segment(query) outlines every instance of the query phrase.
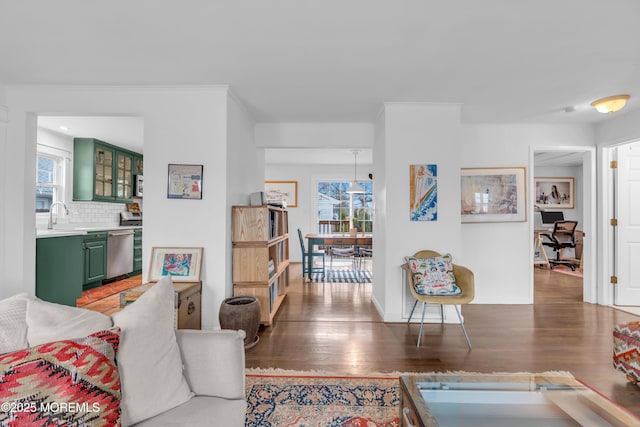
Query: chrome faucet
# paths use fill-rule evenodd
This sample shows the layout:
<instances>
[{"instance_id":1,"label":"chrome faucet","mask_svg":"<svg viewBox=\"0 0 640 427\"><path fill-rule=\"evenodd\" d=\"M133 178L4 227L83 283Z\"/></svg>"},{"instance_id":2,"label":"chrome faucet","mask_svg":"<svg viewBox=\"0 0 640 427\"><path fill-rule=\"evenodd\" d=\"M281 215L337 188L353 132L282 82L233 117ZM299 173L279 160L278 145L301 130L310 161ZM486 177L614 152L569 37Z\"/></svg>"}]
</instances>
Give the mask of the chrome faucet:
<instances>
[{"instance_id":1,"label":"chrome faucet","mask_svg":"<svg viewBox=\"0 0 640 427\"><path fill-rule=\"evenodd\" d=\"M65 213L67 216L69 213L67 206L62 202L55 202L51 204L49 211L48 225L47 229L52 229L53 225L57 223L57 219L56 217L56 222L53 221L53 212L56 205L61 205L64 207Z\"/></svg>"}]
</instances>

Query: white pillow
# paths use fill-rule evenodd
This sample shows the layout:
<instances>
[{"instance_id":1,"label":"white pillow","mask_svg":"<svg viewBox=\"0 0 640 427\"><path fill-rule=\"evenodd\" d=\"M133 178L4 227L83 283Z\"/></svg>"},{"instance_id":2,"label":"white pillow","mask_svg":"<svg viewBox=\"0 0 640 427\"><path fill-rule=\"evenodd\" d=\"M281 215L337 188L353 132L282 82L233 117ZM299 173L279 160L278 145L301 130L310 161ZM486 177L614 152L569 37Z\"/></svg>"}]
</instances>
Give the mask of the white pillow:
<instances>
[{"instance_id":1,"label":"white pillow","mask_svg":"<svg viewBox=\"0 0 640 427\"><path fill-rule=\"evenodd\" d=\"M0 301L0 354L15 351L29 347L27 339L27 325L26 321L27 299L27 294L20 294Z\"/></svg>"},{"instance_id":2,"label":"white pillow","mask_svg":"<svg viewBox=\"0 0 640 427\"><path fill-rule=\"evenodd\" d=\"M95 311L49 302L34 298L27 301L27 338L30 347L54 341L83 337L99 331L108 329L112 327L112 321L110 317Z\"/></svg>"},{"instance_id":3,"label":"white pillow","mask_svg":"<svg viewBox=\"0 0 640 427\"><path fill-rule=\"evenodd\" d=\"M121 311L112 315L114 326L122 328L122 335L117 357L122 387L122 425L127 426L144 420L182 404L193 396L184 377L182 361L174 330L174 289L170 276L165 276L137 299L134 303L127 306Z\"/></svg>"}]
</instances>

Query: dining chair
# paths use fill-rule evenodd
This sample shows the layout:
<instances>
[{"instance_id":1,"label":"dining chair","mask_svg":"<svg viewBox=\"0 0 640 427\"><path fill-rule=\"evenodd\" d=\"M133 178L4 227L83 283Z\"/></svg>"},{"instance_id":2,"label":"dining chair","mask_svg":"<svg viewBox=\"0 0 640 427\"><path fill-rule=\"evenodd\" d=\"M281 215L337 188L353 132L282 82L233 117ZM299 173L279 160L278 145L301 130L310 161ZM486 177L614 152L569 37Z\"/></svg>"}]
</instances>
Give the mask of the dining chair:
<instances>
[{"instance_id":1,"label":"dining chair","mask_svg":"<svg viewBox=\"0 0 640 427\"><path fill-rule=\"evenodd\" d=\"M325 277L325 252L320 252L308 251L305 247L303 235L300 229L297 229L299 237L302 255L302 259L303 277L308 277L311 281L313 273L321 273L323 280ZM322 267L315 267L313 261L315 257L322 259ZM309 271L307 257L311 257L312 265L311 271Z\"/></svg>"},{"instance_id":2,"label":"dining chair","mask_svg":"<svg viewBox=\"0 0 640 427\"><path fill-rule=\"evenodd\" d=\"M365 269L367 261L372 261L373 249L369 246L357 246L356 254L355 254L357 262L357 271L359 275L359 280L362 282L366 281L364 279L366 269Z\"/></svg>"},{"instance_id":3,"label":"dining chair","mask_svg":"<svg viewBox=\"0 0 640 427\"><path fill-rule=\"evenodd\" d=\"M431 295L419 293L414 278L414 274L408 262L401 266L405 270L409 288L412 295L416 300L414 304L407 322L409 325L418 301L423 303L422 316L417 344L418 348L420 346L423 328L426 304L440 304L441 322L444 323L444 305L453 305L457 315L469 349L471 350L472 346L463 321L458 305L470 303L474 298L475 293L473 272L467 268L456 264L452 264L452 274L455 279L456 285L460 289L460 293L453 295ZM409 258L420 260L442 257L440 253L430 250L423 250L418 252Z\"/></svg>"},{"instance_id":4,"label":"dining chair","mask_svg":"<svg viewBox=\"0 0 640 427\"><path fill-rule=\"evenodd\" d=\"M329 277L332 277L335 272L333 268L333 263L334 259L343 259L350 260L351 264L351 270L358 279L356 264L355 248L353 246L341 247L332 246L329 248L330 262L329 273Z\"/></svg>"}]
</instances>

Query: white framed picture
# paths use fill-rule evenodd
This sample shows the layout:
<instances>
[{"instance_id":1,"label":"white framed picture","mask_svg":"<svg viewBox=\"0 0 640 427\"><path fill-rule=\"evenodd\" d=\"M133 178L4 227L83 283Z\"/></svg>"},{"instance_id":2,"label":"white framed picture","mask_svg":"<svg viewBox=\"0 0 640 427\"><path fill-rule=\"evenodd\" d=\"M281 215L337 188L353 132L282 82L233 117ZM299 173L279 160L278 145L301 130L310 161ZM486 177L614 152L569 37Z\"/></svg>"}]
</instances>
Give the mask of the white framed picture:
<instances>
[{"instance_id":1,"label":"white framed picture","mask_svg":"<svg viewBox=\"0 0 640 427\"><path fill-rule=\"evenodd\" d=\"M265 181L265 192L267 203L285 201L287 208L293 208L297 207L297 181Z\"/></svg>"},{"instance_id":2,"label":"white framed picture","mask_svg":"<svg viewBox=\"0 0 640 427\"><path fill-rule=\"evenodd\" d=\"M202 263L203 247L152 247L151 260L149 275L149 281L155 282L160 280L164 276L171 276L173 282L193 282L200 281Z\"/></svg>"}]
</instances>

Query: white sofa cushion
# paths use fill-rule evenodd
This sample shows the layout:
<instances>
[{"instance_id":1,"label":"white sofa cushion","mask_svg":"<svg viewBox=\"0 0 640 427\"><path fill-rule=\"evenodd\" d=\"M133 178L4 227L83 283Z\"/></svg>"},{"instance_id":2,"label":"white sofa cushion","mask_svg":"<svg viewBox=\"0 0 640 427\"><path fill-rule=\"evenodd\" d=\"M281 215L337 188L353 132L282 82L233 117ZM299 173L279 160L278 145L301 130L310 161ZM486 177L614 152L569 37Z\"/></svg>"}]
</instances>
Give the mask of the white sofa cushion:
<instances>
[{"instance_id":1,"label":"white sofa cushion","mask_svg":"<svg viewBox=\"0 0 640 427\"><path fill-rule=\"evenodd\" d=\"M244 339L246 333L242 330L217 330L213 331L191 330L177 330L176 336L181 352L184 368L184 373L191 390L197 395L215 396L227 399L245 399L245 383L244 378L245 360Z\"/></svg>"},{"instance_id":2,"label":"white sofa cushion","mask_svg":"<svg viewBox=\"0 0 640 427\"><path fill-rule=\"evenodd\" d=\"M247 405L245 400L241 399L226 399L218 397L200 396L195 396L185 403L168 411L146 420L136 425L136 427L176 427L180 426L197 427L209 427L213 426L236 427L240 427L245 425L245 417Z\"/></svg>"},{"instance_id":3,"label":"white sofa cushion","mask_svg":"<svg viewBox=\"0 0 640 427\"><path fill-rule=\"evenodd\" d=\"M108 329L112 327L112 321L110 317L98 312L88 310L45 301L35 298L27 300L26 322L28 327L27 336L29 346L34 346L49 342L86 336L97 331Z\"/></svg>"},{"instance_id":4,"label":"white sofa cushion","mask_svg":"<svg viewBox=\"0 0 640 427\"><path fill-rule=\"evenodd\" d=\"M27 308L27 294L20 294L0 301L0 354L10 352L28 347L27 334L26 312Z\"/></svg>"},{"instance_id":5,"label":"white sofa cushion","mask_svg":"<svg viewBox=\"0 0 640 427\"><path fill-rule=\"evenodd\" d=\"M166 276L144 293L134 302L112 316L114 325L122 329L121 342L117 357L122 384L122 425L126 426L140 422L184 403L190 399L192 395L182 371L182 362L174 328L174 288L170 277Z\"/></svg>"}]
</instances>

